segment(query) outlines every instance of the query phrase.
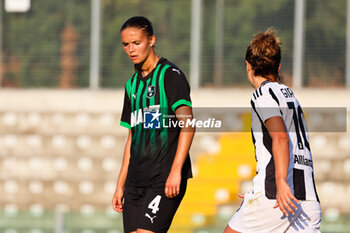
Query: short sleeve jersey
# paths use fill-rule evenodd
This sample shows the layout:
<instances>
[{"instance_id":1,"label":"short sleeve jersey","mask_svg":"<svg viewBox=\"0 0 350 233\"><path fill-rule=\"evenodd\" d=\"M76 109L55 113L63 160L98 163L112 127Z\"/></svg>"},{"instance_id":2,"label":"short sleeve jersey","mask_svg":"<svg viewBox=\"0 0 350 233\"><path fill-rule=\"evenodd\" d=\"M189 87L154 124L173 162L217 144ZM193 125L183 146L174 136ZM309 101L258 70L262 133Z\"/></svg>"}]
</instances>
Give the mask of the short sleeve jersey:
<instances>
[{"instance_id":1,"label":"short sleeve jersey","mask_svg":"<svg viewBox=\"0 0 350 233\"><path fill-rule=\"evenodd\" d=\"M272 140L265 125L267 119L277 116L283 119L289 138L289 146L290 158L288 172L287 181L297 199L302 200L319 200L317 194L314 181L313 164L309 141L308 133L303 112L298 101L295 97L291 89L284 85L276 82L269 82L265 81L253 94L251 99L252 135L253 141L255 148L255 154L257 162L257 174L253 181L253 188L254 192L263 192L268 199L276 199L275 167L272 150Z\"/></svg>"},{"instance_id":2,"label":"short sleeve jersey","mask_svg":"<svg viewBox=\"0 0 350 233\"><path fill-rule=\"evenodd\" d=\"M179 68L164 58L160 58L154 70L146 77L142 77L140 73L135 73L127 82L125 88L124 105L120 124L126 128L131 129L132 137L129 167L126 182L126 186L136 187L159 186L164 185L170 172L177 148L180 128L170 130L164 127L148 129L145 124L145 114L150 111L158 113L154 117L161 121L164 116L175 115L176 109L182 106L187 106L192 107L190 95L190 87L184 74ZM188 154L182 169L182 179L187 179L192 177L191 164L189 155Z\"/></svg>"}]
</instances>

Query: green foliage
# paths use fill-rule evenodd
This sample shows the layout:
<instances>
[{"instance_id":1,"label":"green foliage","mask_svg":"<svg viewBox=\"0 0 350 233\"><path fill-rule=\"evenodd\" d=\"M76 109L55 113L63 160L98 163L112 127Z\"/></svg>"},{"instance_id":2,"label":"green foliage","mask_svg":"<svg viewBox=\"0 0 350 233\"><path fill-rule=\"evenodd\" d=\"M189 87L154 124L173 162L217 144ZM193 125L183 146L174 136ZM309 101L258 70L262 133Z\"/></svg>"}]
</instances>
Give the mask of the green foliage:
<instances>
[{"instance_id":1,"label":"green foliage","mask_svg":"<svg viewBox=\"0 0 350 233\"><path fill-rule=\"evenodd\" d=\"M330 1L324 0L309 0L307 9L305 51L305 62L306 66L305 73L305 84L309 86L338 86L344 84L345 62L346 24L346 7L347 1L345 0Z\"/></svg>"},{"instance_id":2,"label":"green foliage","mask_svg":"<svg viewBox=\"0 0 350 233\"><path fill-rule=\"evenodd\" d=\"M245 55L246 49L253 35L260 31L264 31L270 27L277 29L278 34L283 42L283 72L291 72L292 50L292 37L289 35L293 33L294 0L276 0L272 1L250 0L237 0L235 1L225 1L225 17L224 21L225 25L224 36L224 85L247 85L245 70ZM215 1L206 0L205 3L206 8L204 9L205 13L204 22L206 26L204 29L204 37L210 39L203 41L203 61L206 69L203 73L203 85L211 85L214 67L215 27L215 9Z\"/></svg>"},{"instance_id":3,"label":"green foliage","mask_svg":"<svg viewBox=\"0 0 350 233\"><path fill-rule=\"evenodd\" d=\"M3 38L4 42L5 84L22 87L57 87L59 83L59 77L62 71L60 64L62 39L61 34L66 25L71 24L78 33L78 47L75 53L75 58L80 62L76 72L77 78L75 82L77 87L88 87L89 77L91 18L91 1L81 0L62 0L58 1L40 0L31 0L32 5L30 11L26 13L4 13ZM101 87L106 88L122 87L133 72L133 65L125 54L121 45L119 30L124 21L132 16L143 15L150 19L153 24L155 33L157 37L156 51L159 56L165 57L179 66L189 78L191 38L191 0L101 0L102 4L101 51ZM282 67L282 74L288 78L292 75L294 23L294 0L225 0L224 12L223 65L223 85L247 85L244 58L246 48L253 34L271 27L276 28L283 44ZM304 73L306 85L342 85L344 80L346 0L306 0L305 51ZM216 0L202 0L202 36L200 41L201 47L201 84L205 86L213 85L215 58L215 12Z\"/></svg>"},{"instance_id":4,"label":"green foliage","mask_svg":"<svg viewBox=\"0 0 350 233\"><path fill-rule=\"evenodd\" d=\"M61 33L65 25L68 23L72 24L79 34L78 48L76 53L79 63L77 84L84 85L83 79L88 78L89 40L90 22L89 18L90 6L90 2L82 0L67 1L63 4L59 1L35 0L32 4L30 11L26 13L4 13L3 38L4 42L4 60L6 67L5 80L10 78L9 82L22 87L57 87L59 82L59 75L61 71L60 65ZM20 68L18 69L10 69L16 65ZM13 59L17 61L15 65L11 63Z\"/></svg>"}]
</instances>

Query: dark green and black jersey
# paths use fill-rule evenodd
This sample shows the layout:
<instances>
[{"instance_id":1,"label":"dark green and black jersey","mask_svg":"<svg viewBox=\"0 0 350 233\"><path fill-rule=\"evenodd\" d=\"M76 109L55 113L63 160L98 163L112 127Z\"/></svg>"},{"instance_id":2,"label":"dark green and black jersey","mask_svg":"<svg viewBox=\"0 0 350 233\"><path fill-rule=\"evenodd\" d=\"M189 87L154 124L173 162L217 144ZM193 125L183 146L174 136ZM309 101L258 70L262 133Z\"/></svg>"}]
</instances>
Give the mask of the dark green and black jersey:
<instances>
[{"instance_id":1,"label":"dark green and black jersey","mask_svg":"<svg viewBox=\"0 0 350 233\"><path fill-rule=\"evenodd\" d=\"M184 105L191 107L190 88L185 76L181 70L163 57L158 62L156 67L147 77L142 77L140 73L135 73L127 82L125 88L125 93L123 110L120 125L132 130L132 139L128 172L126 186L142 187L164 185L169 174L175 155L177 147L180 128L170 129L161 124L157 127L149 128L147 122L147 117L150 115L149 121L153 123L156 118L160 124L167 116L174 116L177 108ZM191 164L189 154L183 166L182 174L183 180L192 177ZM151 116L150 112L154 113Z\"/></svg>"}]
</instances>

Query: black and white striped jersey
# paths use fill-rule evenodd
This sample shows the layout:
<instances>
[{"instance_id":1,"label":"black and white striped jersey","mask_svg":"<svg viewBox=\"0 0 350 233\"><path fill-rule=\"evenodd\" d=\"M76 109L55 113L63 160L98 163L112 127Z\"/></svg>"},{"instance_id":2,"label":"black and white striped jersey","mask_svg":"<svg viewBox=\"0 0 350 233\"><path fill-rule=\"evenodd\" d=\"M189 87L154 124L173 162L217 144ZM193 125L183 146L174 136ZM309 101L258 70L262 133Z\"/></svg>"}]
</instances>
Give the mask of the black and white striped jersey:
<instances>
[{"instance_id":1,"label":"black and white striped jersey","mask_svg":"<svg viewBox=\"0 0 350 233\"><path fill-rule=\"evenodd\" d=\"M288 171L287 181L295 196L299 200L315 200L319 201L315 187L312 156L311 153L307 128L303 112L298 101L295 97L291 89L284 85L276 82L272 82L264 81L261 85L253 94L251 100L252 137L255 148L255 154L257 162L257 173L253 181L253 189L254 193L263 192L268 199L276 199L275 168L272 151L272 140L265 125L265 121L271 117L278 116L282 118L285 124L289 139L289 145L290 159Z\"/></svg>"}]
</instances>

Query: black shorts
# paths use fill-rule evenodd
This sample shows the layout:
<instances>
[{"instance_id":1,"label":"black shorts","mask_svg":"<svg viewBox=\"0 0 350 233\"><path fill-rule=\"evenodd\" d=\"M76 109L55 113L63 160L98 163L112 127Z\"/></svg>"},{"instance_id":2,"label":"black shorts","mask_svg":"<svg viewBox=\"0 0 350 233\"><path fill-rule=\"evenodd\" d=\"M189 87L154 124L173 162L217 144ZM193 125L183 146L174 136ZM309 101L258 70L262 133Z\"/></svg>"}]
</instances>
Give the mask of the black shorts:
<instances>
[{"instance_id":1,"label":"black shorts","mask_svg":"<svg viewBox=\"0 0 350 233\"><path fill-rule=\"evenodd\" d=\"M143 229L159 233L166 233L170 226L174 216L184 196L187 185L187 181L182 183L180 189L180 194L174 198L167 198L164 192L165 188L164 186L155 188L153 187L142 188L128 187L125 188L124 196L123 215L124 232L127 233L135 231L138 229Z\"/></svg>"}]
</instances>

